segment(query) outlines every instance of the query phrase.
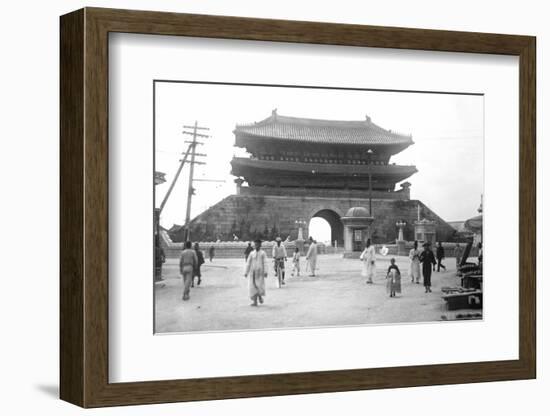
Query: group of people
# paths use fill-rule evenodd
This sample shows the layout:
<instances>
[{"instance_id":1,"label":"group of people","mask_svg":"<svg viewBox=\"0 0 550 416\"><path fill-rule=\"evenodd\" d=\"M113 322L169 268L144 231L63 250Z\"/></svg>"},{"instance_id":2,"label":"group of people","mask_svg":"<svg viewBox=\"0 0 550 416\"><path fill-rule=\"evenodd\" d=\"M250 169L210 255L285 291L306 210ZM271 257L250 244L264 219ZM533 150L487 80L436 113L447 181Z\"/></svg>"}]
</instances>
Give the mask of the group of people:
<instances>
[{"instance_id":1,"label":"group of people","mask_svg":"<svg viewBox=\"0 0 550 416\"><path fill-rule=\"evenodd\" d=\"M253 306L263 303L263 298L265 295L265 278L268 272L267 261L267 256L264 250L261 249L262 240L256 240L253 248L250 242L244 252L246 264L245 277L250 274L249 285L249 295L252 301ZM197 278L197 285L201 285L201 266L205 263L204 255L200 248L198 243L193 244L189 241L185 241L183 249L180 258L179 267L180 273L183 278L183 289L182 300L186 301L190 299L190 290L195 284L195 278ZM285 284L285 263L287 259L287 252L281 238L277 238L272 250L272 254L275 273L280 270L282 274L282 284ZM317 248L316 241L310 238L310 244L306 259L311 271L311 276L315 276L316 263L317 257ZM293 253L292 260L293 267L291 275L300 276L300 251L297 247ZM214 246L210 246L208 250L208 255L211 263L215 254L215 250Z\"/></svg>"},{"instance_id":2,"label":"group of people","mask_svg":"<svg viewBox=\"0 0 550 416\"><path fill-rule=\"evenodd\" d=\"M184 242L184 248L180 257L179 267L183 280L183 291L182 300L186 301L190 299L190 288L194 286L195 278L197 278L197 285L201 285L201 266L205 263L203 252L201 251L198 243L193 244L189 241Z\"/></svg>"},{"instance_id":3,"label":"group of people","mask_svg":"<svg viewBox=\"0 0 550 416\"><path fill-rule=\"evenodd\" d=\"M435 271L436 263L438 266L437 271L439 272L442 268L446 271L446 267L441 263L445 256L443 247L440 241L436 250L436 256L431 249L431 245L428 241L423 244L423 250L419 250L417 241L415 241L413 247L409 252L410 266L410 272L411 282L419 284L420 282L420 276L422 273L424 288L425 286L425 293L431 293L431 278L432 270Z\"/></svg>"},{"instance_id":4,"label":"group of people","mask_svg":"<svg viewBox=\"0 0 550 416\"><path fill-rule=\"evenodd\" d=\"M253 307L263 303L265 295L265 280L269 270L266 252L262 248L262 240L254 240L254 246L249 242L244 252L246 265L244 276L249 279L248 284L248 291ZM422 274L425 293L431 293L431 279L432 271L447 270L442 261L445 257L445 251L440 241L437 245L435 255L428 241L423 244L423 250L418 249L418 241L415 241L413 247L409 253L411 282L419 284ZM183 301L190 300L190 288L194 286L195 278L197 278L197 285L201 285L201 265L205 262L203 253L196 242L193 247L192 242L186 241L179 262L180 272L183 277ZM369 238L359 259L363 262L362 276L366 277L366 284L372 284L376 271L376 249ZM285 285L285 263L287 259L287 251L280 237L272 247L272 255L275 274L281 271L281 284ZM390 297L395 297L397 293L401 293L401 273L393 257L386 273L387 289ZM310 237L306 260L311 276L315 276L317 257L317 245L315 240ZM300 250L296 247L292 257L292 267L291 275L300 276ZM459 244L457 244L453 253L458 265L462 254ZM208 253L211 262L214 256L214 250L212 245Z\"/></svg>"},{"instance_id":5,"label":"group of people","mask_svg":"<svg viewBox=\"0 0 550 416\"><path fill-rule=\"evenodd\" d=\"M415 241L413 247L409 253L411 282L419 284L421 275L423 278L423 284L425 288L425 293L431 293L431 279L432 271L435 271L437 265L437 271L446 270L443 260L445 257L445 250L440 241L437 245L435 255L432 250L430 242L424 242L422 251L418 247L418 241ZM360 259L363 263L362 275L367 279L366 284L372 284L376 269L376 251L369 238L366 243L364 251L360 254ZM391 298L397 293L401 293L401 273L393 258L392 258L386 274L387 284L387 290ZM454 253L458 264L462 254L459 244L457 244Z\"/></svg>"},{"instance_id":6,"label":"group of people","mask_svg":"<svg viewBox=\"0 0 550 416\"><path fill-rule=\"evenodd\" d=\"M366 283L369 284L373 284L373 279L376 272L376 253L375 248L370 239L367 239L364 249L359 258L363 262L362 276L367 278ZM389 267L386 275L387 291L390 297L395 297L397 293L401 293L401 273L398 267L395 263L395 259L391 258Z\"/></svg>"},{"instance_id":7,"label":"group of people","mask_svg":"<svg viewBox=\"0 0 550 416\"><path fill-rule=\"evenodd\" d=\"M248 288L249 296L252 301L251 306L256 306L263 303L263 298L265 295L265 279L268 274L267 253L261 249L262 242L259 239L254 241L254 249L250 242L244 252L246 264L244 278L249 278L248 283ZM285 263L287 259L287 252L281 238L277 238L275 243L272 248L272 256L275 275L280 271L281 273L281 284L285 285ZM317 259L317 245L315 240L310 237L310 242L308 251L306 257L310 271L310 276L315 276L315 272ZM301 256L299 248L296 246L292 258L293 267L290 275L300 276L300 260Z\"/></svg>"}]
</instances>

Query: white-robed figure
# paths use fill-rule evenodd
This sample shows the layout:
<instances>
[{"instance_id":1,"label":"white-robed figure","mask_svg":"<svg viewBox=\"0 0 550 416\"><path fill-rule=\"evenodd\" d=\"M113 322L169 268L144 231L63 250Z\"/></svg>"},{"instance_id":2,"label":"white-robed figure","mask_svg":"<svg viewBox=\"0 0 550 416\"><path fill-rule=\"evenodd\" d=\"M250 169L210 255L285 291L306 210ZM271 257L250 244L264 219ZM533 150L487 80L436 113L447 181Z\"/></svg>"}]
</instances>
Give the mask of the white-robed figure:
<instances>
[{"instance_id":1,"label":"white-robed figure","mask_svg":"<svg viewBox=\"0 0 550 416\"><path fill-rule=\"evenodd\" d=\"M310 245L308 251L306 255L306 260L308 264L310 271L310 276L315 276L316 265L317 259L317 245L315 240L310 237Z\"/></svg>"},{"instance_id":2,"label":"white-robed figure","mask_svg":"<svg viewBox=\"0 0 550 416\"><path fill-rule=\"evenodd\" d=\"M376 263L375 265L376 257L375 246L371 244L371 238L367 239L364 251L360 254L360 259L363 263L362 276L367 278L366 284L372 284L376 269Z\"/></svg>"},{"instance_id":3,"label":"white-robed figure","mask_svg":"<svg viewBox=\"0 0 550 416\"><path fill-rule=\"evenodd\" d=\"M421 252L418 248L418 241L414 241L414 247L409 251L410 267L410 272L411 282L419 284L421 275L420 272L420 262L419 257Z\"/></svg>"},{"instance_id":4,"label":"white-robed figure","mask_svg":"<svg viewBox=\"0 0 550 416\"><path fill-rule=\"evenodd\" d=\"M287 258L287 254L285 246L283 245L280 237L276 237L276 242L273 246L272 251L272 257L274 262L274 266L275 276L277 276L277 268L281 269L281 279L282 279L281 283L285 285L285 262Z\"/></svg>"},{"instance_id":5,"label":"white-robed figure","mask_svg":"<svg viewBox=\"0 0 550 416\"><path fill-rule=\"evenodd\" d=\"M265 279L267 276L268 269L267 256L265 252L261 248L261 241L259 240L254 241L255 249L249 255L246 262L245 277L249 277L248 286L249 296L253 302L250 306L258 306L258 301L263 304L263 296L265 296Z\"/></svg>"}]
</instances>

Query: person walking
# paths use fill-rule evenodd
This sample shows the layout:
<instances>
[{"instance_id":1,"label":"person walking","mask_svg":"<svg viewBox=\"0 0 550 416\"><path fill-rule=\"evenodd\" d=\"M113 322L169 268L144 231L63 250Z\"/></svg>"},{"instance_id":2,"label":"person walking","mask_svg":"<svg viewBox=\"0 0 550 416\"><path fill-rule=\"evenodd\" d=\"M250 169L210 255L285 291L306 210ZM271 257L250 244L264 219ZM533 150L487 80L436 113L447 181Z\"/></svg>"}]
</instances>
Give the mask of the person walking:
<instances>
[{"instance_id":1,"label":"person walking","mask_svg":"<svg viewBox=\"0 0 550 416\"><path fill-rule=\"evenodd\" d=\"M366 242L364 251L360 254L360 259L363 263L362 276L367 278L366 283L371 285L373 282L373 278L375 275L376 270L375 267L376 254L374 245L371 244L371 240L369 237Z\"/></svg>"},{"instance_id":2,"label":"person walking","mask_svg":"<svg viewBox=\"0 0 550 416\"><path fill-rule=\"evenodd\" d=\"M205 263L203 252L200 249L199 244L200 243L196 242L193 247L197 256L197 264L195 268L194 269L193 277L191 287L194 287L194 282L196 276L197 278L197 285L200 285L202 280L201 279L201 265Z\"/></svg>"},{"instance_id":3,"label":"person walking","mask_svg":"<svg viewBox=\"0 0 550 416\"><path fill-rule=\"evenodd\" d=\"M155 246L155 281L160 281L164 280L162 277L162 265L165 263L166 259L165 253L162 247L161 247L157 236L157 240Z\"/></svg>"},{"instance_id":4,"label":"person walking","mask_svg":"<svg viewBox=\"0 0 550 416\"><path fill-rule=\"evenodd\" d=\"M443 265L442 261L445 257L445 251L443 247L441 242L438 242L437 248L436 248L437 268L437 272L440 272L441 267L442 268L446 271L446 267Z\"/></svg>"},{"instance_id":5,"label":"person walking","mask_svg":"<svg viewBox=\"0 0 550 416\"><path fill-rule=\"evenodd\" d=\"M250 253L254 250L251 244L251 242L248 242L248 244L244 251L245 261L246 262Z\"/></svg>"},{"instance_id":6,"label":"person walking","mask_svg":"<svg viewBox=\"0 0 550 416\"><path fill-rule=\"evenodd\" d=\"M308 263L310 270L310 276L314 277L315 275L316 266L317 260L317 246L316 241L312 238L310 236L310 245L308 251L306 255L306 261L308 261Z\"/></svg>"},{"instance_id":7,"label":"person walking","mask_svg":"<svg viewBox=\"0 0 550 416\"><path fill-rule=\"evenodd\" d=\"M294 276L296 273L296 276L300 276L300 251L298 247L296 247L292 258L293 268L290 276Z\"/></svg>"},{"instance_id":8,"label":"person walking","mask_svg":"<svg viewBox=\"0 0 550 416\"><path fill-rule=\"evenodd\" d=\"M209 248L208 252L209 254L209 258L210 262L212 262L214 258L215 254L215 248L212 244Z\"/></svg>"},{"instance_id":9,"label":"person walking","mask_svg":"<svg viewBox=\"0 0 550 416\"><path fill-rule=\"evenodd\" d=\"M422 265L423 282L425 287L425 293L432 292L431 287L431 280L432 266L435 267L436 261L433 252L430 247L430 243L426 241L423 245L424 249L419 256L419 260Z\"/></svg>"},{"instance_id":10,"label":"person walking","mask_svg":"<svg viewBox=\"0 0 550 416\"><path fill-rule=\"evenodd\" d=\"M409 251L410 267L410 271L409 271L412 283L416 282L418 285L420 282L420 264L419 257L421 252L418 248L418 241L414 240L413 248Z\"/></svg>"},{"instance_id":11,"label":"person walking","mask_svg":"<svg viewBox=\"0 0 550 416\"><path fill-rule=\"evenodd\" d=\"M398 267L395 263L395 258L391 258L390 263L391 263L388 268L386 277L387 281L387 291L391 297L395 297L397 293L401 293L401 275L400 271Z\"/></svg>"},{"instance_id":12,"label":"person walking","mask_svg":"<svg viewBox=\"0 0 550 416\"><path fill-rule=\"evenodd\" d=\"M198 263L197 255L193 249L190 241L186 241L184 245L184 249L180 257L180 262L179 264L180 272L183 278L183 294L182 298L185 302L190 299L189 293L193 277L194 270Z\"/></svg>"},{"instance_id":13,"label":"person walking","mask_svg":"<svg viewBox=\"0 0 550 416\"><path fill-rule=\"evenodd\" d=\"M247 259L245 273L244 275L246 279L250 273L250 277L248 283L248 290L249 296L253 303L249 306L258 306L258 302L262 305L265 294L265 279L268 273L267 256L265 252L261 248L261 240L255 240L254 245L254 250L249 255Z\"/></svg>"},{"instance_id":14,"label":"person walking","mask_svg":"<svg viewBox=\"0 0 550 416\"><path fill-rule=\"evenodd\" d=\"M286 247L282 244L282 240L280 237L276 237L276 243L272 249L272 257L274 262L274 266L275 276L277 277L278 268L281 272L281 284L284 285L285 283L285 262L287 259Z\"/></svg>"},{"instance_id":15,"label":"person walking","mask_svg":"<svg viewBox=\"0 0 550 416\"><path fill-rule=\"evenodd\" d=\"M462 254L462 250L459 243L456 243L455 247L453 251L453 254L455 258L456 262L456 270L458 271L460 265Z\"/></svg>"}]
</instances>

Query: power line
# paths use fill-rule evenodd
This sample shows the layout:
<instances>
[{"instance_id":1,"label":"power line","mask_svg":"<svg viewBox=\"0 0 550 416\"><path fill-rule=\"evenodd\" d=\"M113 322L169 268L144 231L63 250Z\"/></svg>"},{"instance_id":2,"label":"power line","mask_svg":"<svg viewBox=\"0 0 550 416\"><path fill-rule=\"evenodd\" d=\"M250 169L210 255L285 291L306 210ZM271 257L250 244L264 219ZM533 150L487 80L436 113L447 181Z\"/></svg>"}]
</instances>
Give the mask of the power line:
<instances>
[{"instance_id":1,"label":"power line","mask_svg":"<svg viewBox=\"0 0 550 416\"><path fill-rule=\"evenodd\" d=\"M191 240L189 224L190 226L191 215L192 199L195 194L194 182L202 182L225 183L225 180L202 178L194 179L194 171L195 165L205 165L206 163L196 159L199 157L207 157L207 153L200 153L196 151L198 145L204 145L204 142L196 139L201 138L209 138L212 136L199 133L199 131L208 131L209 128L198 125L198 121L195 121L194 126L184 125L182 134L186 136L192 136L192 140L183 140L188 146L183 158L179 160L180 164L177 172L160 206L160 211L162 211L167 201L170 196L183 168L186 163L189 165L189 171L187 199L184 228L184 236L185 240Z\"/></svg>"},{"instance_id":2,"label":"power line","mask_svg":"<svg viewBox=\"0 0 550 416\"><path fill-rule=\"evenodd\" d=\"M195 182L221 182L225 183L227 181L225 180L208 179L194 179Z\"/></svg>"},{"instance_id":3,"label":"power line","mask_svg":"<svg viewBox=\"0 0 550 416\"><path fill-rule=\"evenodd\" d=\"M208 138L212 137L210 135L206 135L192 132L183 131L182 134L193 135L191 136L199 137Z\"/></svg>"},{"instance_id":4,"label":"power line","mask_svg":"<svg viewBox=\"0 0 550 416\"><path fill-rule=\"evenodd\" d=\"M183 128L185 129L202 130L210 130L210 129L206 127L202 127L197 125L197 122L195 122L195 125L184 125Z\"/></svg>"},{"instance_id":5,"label":"power line","mask_svg":"<svg viewBox=\"0 0 550 416\"><path fill-rule=\"evenodd\" d=\"M196 146L203 143L196 140L198 136L205 137L210 137L208 136L197 133L197 130L209 130L208 128L199 126L196 120L194 126L184 126L184 128L193 128L193 132L188 132L184 131L184 133L193 135L193 141L186 140L183 142L188 144L186 152L182 153L184 157L178 161L180 162L178 169L162 202L159 208L159 216L165 206L186 163L190 165L190 174L188 192L188 199L186 217L186 225L189 221L191 198L192 194L194 194L194 189L192 188L194 165L203 165L206 163L204 162L196 160L196 157L208 156L204 153L200 153L196 152Z\"/></svg>"}]
</instances>

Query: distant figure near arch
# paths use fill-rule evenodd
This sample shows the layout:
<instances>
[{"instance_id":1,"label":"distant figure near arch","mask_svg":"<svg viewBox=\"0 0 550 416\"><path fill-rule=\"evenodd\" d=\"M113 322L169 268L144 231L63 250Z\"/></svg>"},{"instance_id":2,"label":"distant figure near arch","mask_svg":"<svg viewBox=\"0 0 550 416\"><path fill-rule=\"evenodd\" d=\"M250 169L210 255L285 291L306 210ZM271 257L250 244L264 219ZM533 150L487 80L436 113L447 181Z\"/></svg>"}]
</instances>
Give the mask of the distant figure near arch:
<instances>
[{"instance_id":1,"label":"distant figure near arch","mask_svg":"<svg viewBox=\"0 0 550 416\"><path fill-rule=\"evenodd\" d=\"M308 265L310 273L310 276L315 276L315 273L317 261L317 245L315 240L311 237L310 236L309 242L310 240L310 245L308 251L306 255L306 260L308 261Z\"/></svg>"}]
</instances>

